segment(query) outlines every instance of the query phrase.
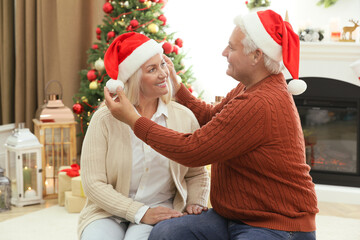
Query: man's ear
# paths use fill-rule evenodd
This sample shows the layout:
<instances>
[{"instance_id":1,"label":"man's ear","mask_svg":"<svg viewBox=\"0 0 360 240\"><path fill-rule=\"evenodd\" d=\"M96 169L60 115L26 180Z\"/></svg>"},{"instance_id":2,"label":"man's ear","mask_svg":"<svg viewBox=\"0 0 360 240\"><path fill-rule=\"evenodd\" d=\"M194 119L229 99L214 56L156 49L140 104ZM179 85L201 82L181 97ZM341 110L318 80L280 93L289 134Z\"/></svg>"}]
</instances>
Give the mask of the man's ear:
<instances>
[{"instance_id":1,"label":"man's ear","mask_svg":"<svg viewBox=\"0 0 360 240\"><path fill-rule=\"evenodd\" d=\"M262 50L258 48L259 49L256 49L253 53L253 61L254 65L256 64L263 58L264 54Z\"/></svg>"}]
</instances>

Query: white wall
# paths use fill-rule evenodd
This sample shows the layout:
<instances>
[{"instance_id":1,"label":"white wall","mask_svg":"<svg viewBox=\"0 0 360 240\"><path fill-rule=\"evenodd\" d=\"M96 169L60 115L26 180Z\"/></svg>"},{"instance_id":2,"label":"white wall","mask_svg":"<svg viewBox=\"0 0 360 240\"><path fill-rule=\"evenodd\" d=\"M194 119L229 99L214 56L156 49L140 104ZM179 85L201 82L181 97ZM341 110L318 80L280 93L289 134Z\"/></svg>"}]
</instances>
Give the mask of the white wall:
<instances>
[{"instance_id":1,"label":"white wall","mask_svg":"<svg viewBox=\"0 0 360 240\"><path fill-rule=\"evenodd\" d=\"M176 32L176 37L182 38L184 42L183 50L187 53L186 66L193 65L194 74L197 80L194 88L198 91L204 90L204 100L208 102L214 101L214 97L218 95L223 96L234 87L238 84L236 81L226 75L227 63L226 58L221 55L223 50L226 46L230 35L234 27L233 18L237 15L249 12L244 3L246 0L226 0L220 1L209 0L205 2L201 1L181 0L169 0L164 10L170 26L169 31ZM288 9L290 21L297 33L299 27L308 24L314 27L322 27L326 32L331 19L338 18L341 26L352 26L348 19L353 18L360 21L360 0L339 0L334 6L327 8L315 6L318 0L272 0L271 8L284 16Z\"/></svg>"}]
</instances>

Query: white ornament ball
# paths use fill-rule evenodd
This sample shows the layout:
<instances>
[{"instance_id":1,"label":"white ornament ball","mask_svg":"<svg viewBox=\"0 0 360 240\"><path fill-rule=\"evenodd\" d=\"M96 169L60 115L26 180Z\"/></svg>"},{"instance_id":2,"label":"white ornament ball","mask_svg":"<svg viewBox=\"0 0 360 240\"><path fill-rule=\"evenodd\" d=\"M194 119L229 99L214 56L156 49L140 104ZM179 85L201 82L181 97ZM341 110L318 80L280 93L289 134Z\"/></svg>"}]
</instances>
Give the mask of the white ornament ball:
<instances>
[{"instance_id":1,"label":"white ornament ball","mask_svg":"<svg viewBox=\"0 0 360 240\"><path fill-rule=\"evenodd\" d=\"M288 91L293 95L299 95L303 93L307 89L307 85L303 80L297 79L293 79L295 80L291 80L288 84Z\"/></svg>"},{"instance_id":2,"label":"white ornament ball","mask_svg":"<svg viewBox=\"0 0 360 240\"><path fill-rule=\"evenodd\" d=\"M99 71L103 71L105 69L104 62L100 57L98 60L96 60L94 65L95 69Z\"/></svg>"},{"instance_id":3,"label":"white ornament ball","mask_svg":"<svg viewBox=\"0 0 360 240\"><path fill-rule=\"evenodd\" d=\"M129 8L129 2L127 0L125 3L124 1L124 6L127 8Z\"/></svg>"},{"instance_id":4,"label":"white ornament ball","mask_svg":"<svg viewBox=\"0 0 360 240\"><path fill-rule=\"evenodd\" d=\"M116 89L120 86L123 90L124 88L124 83L122 81L118 80L111 79L107 81L106 86L109 90L109 92L114 94L116 93Z\"/></svg>"}]
</instances>

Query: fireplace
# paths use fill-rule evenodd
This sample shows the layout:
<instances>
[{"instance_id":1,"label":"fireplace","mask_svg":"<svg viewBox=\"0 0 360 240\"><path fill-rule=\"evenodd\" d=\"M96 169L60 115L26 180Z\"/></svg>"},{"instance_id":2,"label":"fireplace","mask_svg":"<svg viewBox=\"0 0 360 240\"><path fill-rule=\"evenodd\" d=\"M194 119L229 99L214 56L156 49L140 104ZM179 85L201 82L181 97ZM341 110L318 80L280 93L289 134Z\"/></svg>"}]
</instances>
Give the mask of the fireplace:
<instances>
[{"instance_id":1,"label":"fireplace","mask_svg":"<svg viewBox=\"0 0 360 240\"><path fill-rule=\"evenodd\" d=\"M301 77L307 83L308 87L306 92L298 96L293 96L299 113L304 133L306 149L306 159L311 169L310 173L313 178L314 183L333 185L360 187L360 87L356 85L334 79L319 77Z\"/></svg>"}]
</instances>

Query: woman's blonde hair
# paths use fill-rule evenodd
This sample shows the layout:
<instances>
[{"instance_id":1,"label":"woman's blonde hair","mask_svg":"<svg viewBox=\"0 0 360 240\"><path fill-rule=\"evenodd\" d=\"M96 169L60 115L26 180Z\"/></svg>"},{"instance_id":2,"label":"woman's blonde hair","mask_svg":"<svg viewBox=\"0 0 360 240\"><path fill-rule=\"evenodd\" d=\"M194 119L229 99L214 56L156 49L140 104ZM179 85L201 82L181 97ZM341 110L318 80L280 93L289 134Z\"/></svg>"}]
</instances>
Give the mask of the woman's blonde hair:
<instances>
[{"instance_id":1,"label":"woman's blonde hair","mask_svg":"<svg viewBox=\"0 0 360 240\"><path fill-rule=\"evenodd\" d=\"M138 106L139 104L140 89L141 85L142 70L140 67L129 79L125 84L124 89L125 94L129 100L134 106ZM168 90L168 93L160 97L162 101L166 104L167 104L171 101L172 95L172 87L171 82L169 76L166 81Z\"/></svg>"}]
</instances>

